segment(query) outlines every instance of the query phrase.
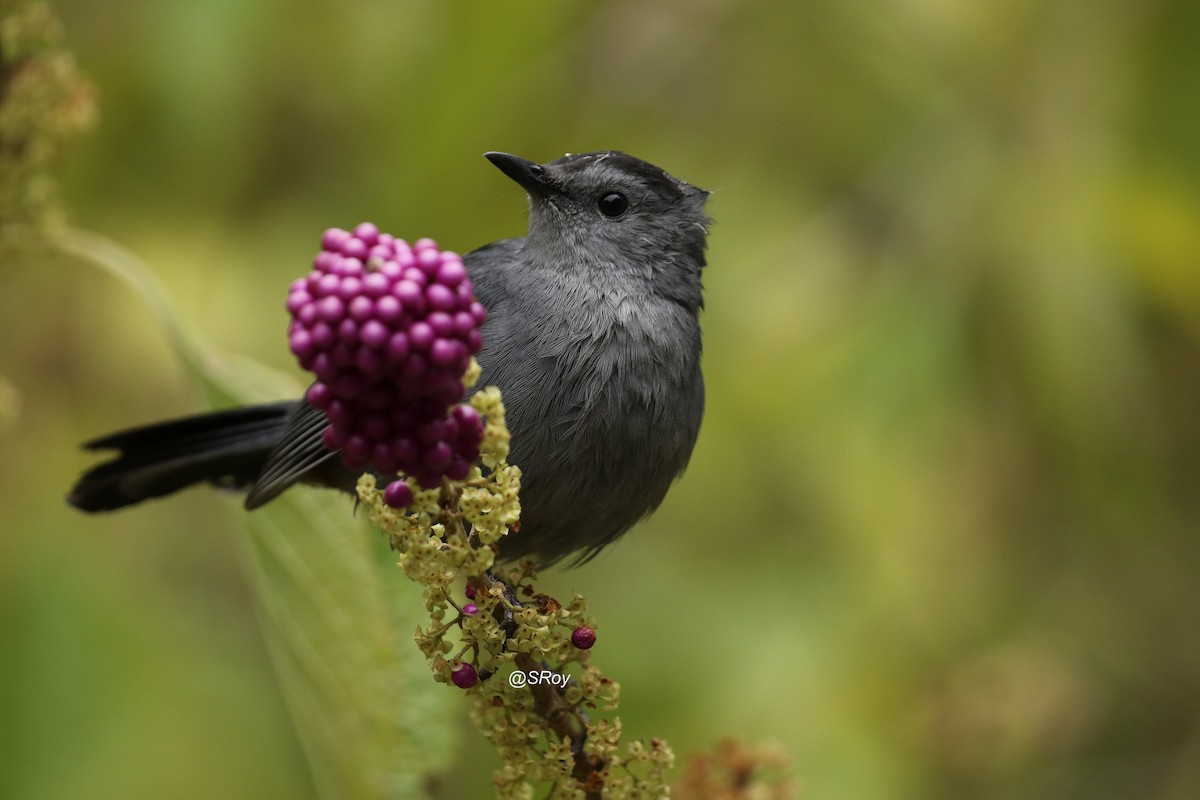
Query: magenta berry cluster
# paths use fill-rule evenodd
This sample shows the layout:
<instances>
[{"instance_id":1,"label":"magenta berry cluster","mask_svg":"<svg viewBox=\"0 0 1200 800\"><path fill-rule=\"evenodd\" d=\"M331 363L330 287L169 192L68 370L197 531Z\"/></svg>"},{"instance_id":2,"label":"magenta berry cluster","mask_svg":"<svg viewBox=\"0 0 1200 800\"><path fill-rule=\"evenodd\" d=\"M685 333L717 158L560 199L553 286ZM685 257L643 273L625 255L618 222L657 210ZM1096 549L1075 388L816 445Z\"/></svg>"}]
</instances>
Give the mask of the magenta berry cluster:
<instances>
[{"instance_id":1,"label":"magenta berry cluster","mask_svg":"<svg viewBox=\"0 0 1200 800\"><path fill-rule=\"evenodd\" d=\"M480 329L487 312L476 299L461 257L424 238L410 244L364 222L351 232L335 228L325 231L312 273L292 283L286 306L291 315L288 344L302 366L317 376L306 395L308 402L325 413L329 423L322 436L326 447L339 452L350 470L373 468L385 476L403 470L428 489L437 485L443 476L462 480L478 457L484 423L472 406L460 404L464 393L462 378L482 344ZM398 508L412 502L411 492L403 482L392 482L385 491L385 501Z\"/></svg>"}]
</instances>

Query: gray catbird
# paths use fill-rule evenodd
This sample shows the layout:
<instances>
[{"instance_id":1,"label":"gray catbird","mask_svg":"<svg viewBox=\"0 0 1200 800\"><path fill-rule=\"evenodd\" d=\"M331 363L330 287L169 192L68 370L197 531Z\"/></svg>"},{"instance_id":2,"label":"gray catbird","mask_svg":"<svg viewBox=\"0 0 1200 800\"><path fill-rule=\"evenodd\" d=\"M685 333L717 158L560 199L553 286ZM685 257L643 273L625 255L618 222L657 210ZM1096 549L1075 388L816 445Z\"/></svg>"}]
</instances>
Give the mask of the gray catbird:
<instances>
[{"instance_id":1,"label":"gray catbird","mask_svg":"<svg viewBox=\"0 0 1200 800\"><path fill-rule=\"evenodd\" d=\"M501 544L504 559L531 557L546 565L573 554L585 561L659 505L670 485L687 464L700 428L704 405L699 322L708 220L704 210L707 193L638 158L614 151L566 156L543 165L495 151L485 155L530 195L529 234L480 247L464 258L477 298L487 307L480 385L498 385L502 391L512 438L510 461L523 470L521 527ZM262 505L296 482L353 490L357 477L320 443L325 416L302 400L211 413L116 433L85 444L88 449L118 449L120 455L84 474L67 499L85 512L110 510L171 493L199 481L248 490L246 508Z\"/></svg>"}]
</instances>

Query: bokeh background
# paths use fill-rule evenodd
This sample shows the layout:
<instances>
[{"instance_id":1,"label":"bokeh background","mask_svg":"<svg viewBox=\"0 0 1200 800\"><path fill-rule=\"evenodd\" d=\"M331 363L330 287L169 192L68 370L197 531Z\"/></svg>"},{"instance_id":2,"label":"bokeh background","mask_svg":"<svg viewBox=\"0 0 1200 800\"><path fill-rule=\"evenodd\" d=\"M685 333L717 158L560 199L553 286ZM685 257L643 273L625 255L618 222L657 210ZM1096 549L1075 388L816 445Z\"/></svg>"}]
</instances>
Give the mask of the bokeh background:
<instances>
[{"instance_id":1,"label":"bokeh background","mask_svg":"<svg viewBox=\"0 0 1200 800\"><path fill-rule=\"evenodd\" d=\"M1196 798L1200 789L1200 3L1012 0L771 3L753 0L567 2L56 0L70 46L99 91L99 124L71 148L60 173L70 222L122 243L151 265L182 325L222 354L252 359L301 380L284 347L286 284L305 271L324 227L374 220L384 229L462 250L524 231L523 193L479 156L494 148L541 160L592 149L626 149L714 192L704 331L710 409L690 468L657 515L584 568L546 575L551 592L584 592L602 623L595 661L622 683L626 735L667 738L681 757L727 736L780 742L806 798ZM0 292L0 371L7 409L0 446L0 796L16 798L313 798L314 784L267 653L233 505L201 490L101 519L73 513L61 496L89 460L77 443L114 428L202 409L206 401L143 299L105 272L79 263L6 270ZM463 727L452 796L485 796L490 762L476 734ZM350 513L334 495L320 503Z\"/></svg>"}]
</instances>

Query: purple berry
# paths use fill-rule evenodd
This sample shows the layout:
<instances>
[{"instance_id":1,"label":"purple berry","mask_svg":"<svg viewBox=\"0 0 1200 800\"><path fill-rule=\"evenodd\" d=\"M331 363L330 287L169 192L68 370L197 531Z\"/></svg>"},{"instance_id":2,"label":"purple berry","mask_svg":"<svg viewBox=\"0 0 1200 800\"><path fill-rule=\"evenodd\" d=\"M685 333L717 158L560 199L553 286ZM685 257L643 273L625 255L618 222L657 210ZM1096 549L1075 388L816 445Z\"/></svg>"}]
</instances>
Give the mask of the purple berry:
<instances>
[{"instance_id":1,"label":"purple berry","mask_svg":"<svg viewBox=\"0 0 1200 800\"><path fill-rule=\"evenodd\" d=\"M435 283L426 287L426 298L430 307L437 310L444 311L452 311L456 309L457 305L457 300L453 291L449 288L439 283Z\"/></svg>"},{"instance_id":2,"label":"purple berry","mask_svg":"<svg viewBox=\"0 0 1200 800\"><path fill-rule=\"evenodd\" d=\"M469 310L474 299L472 288L470 284L465 282L457 287L454 291L455 299L455 307L459 310Z\"/></svg>"},{"instance_id":3,"label":"purple berry","mask_svg":"<svg viewBox=\"0 0 1200 800\"><path fill-rule=\"evenodd\" d=\"M467 273L461 259L451 260L447 260L443 253L443 260L437 272L437 278L439 283L450 288L455 288L467 278Z\"/></svg>"},{"instance_id":4,"label":"purple berry","mask_svg":"<svg viewBox=\"0 0 1200 800\"><path fill-rule=\"evenodd\" d=\"M430 394L431 399L435 400L438 405L444 407L449 406L457 402L462 398L463 392L462 384L457 381L448 383L444 383L436 387Z\"/></svg>"},{"instance_id":5,"label":"purple berry","mask_svg":"<svg viewBox=\"0 0 1200 800\"><path fill-rule=\"evenodd\" d=\"M337 323L344 315L345 308L343 301L337 296L330 295L322 298L317 304L317 310L319 317L330 323Z\"/></svg>"},{"instance_id":6,"label":"purple berry","mask_svg":"<svg viewBox=\"0 0 1200 800\"><path fill-rule=\"evenodd\" d=\"M341 252L348 257L358 259L364 259L368 251L368 247L366 243L360 239L356 238L350 238L345 241L341 248Z\"/></svg>"},{"instance_id":7,"label":"purple berry","mask_svg":"<svg viewBox=\"0 0 1200 800\"><path fill-rule=\"evenodd\" d=\"M418 470L415 475L419 485L424 489L434 489L439 487L441 483L441 477L438 473L425 470Z\"/></svg>"},{"instance_id":8,"label":"purple berry","mask_svg":"<svg viewBox=\"0 0 1200 800\"><path fill-rule=\"evenodd\" d=\"M441 259L440 254L436 248L436 244L429 246L422 246L422 241L418 241L414 248L418 266L426 275L430 275L434 273L440 265Z\"/></svg>"},{"instance_id":9,"label":"purple berry","mask_svg":"<svg viewBox=\"0 0 1200 800\"><path fill-rule=\"evenodd\" d=\"M373 309L374 316L383 323L389 325L393 325L399 321L403 313L403 304L394 296L389 294L381 297L375 302Z\"/></svg>"},{"instance_id":10,"label":"purple berry","mask_svg":"<svg viewBox=\"0 0 1200 800\"><path fill-rule=\"evenodd\" d=\"M486 308L481 304L473 301L470 307L470 312L477 326L482 326L487 316Z\"/></svg>"},{"instance_id":11,"label":"purple berry","mask_svg":"<svg viewBox=\"0 0 1200 800\"><path fill-rule=\"evenodd\" d=\"M300 358L306 358L314 352L314 347L311 334L306 330L302 328L292 333L289 338L289 344L291 352Z\"/></svg>"},{"instance_id":12,"label":"purple berry","mask_svg":"<svg viewBox=\"0 0 1200 800\"><path fill-rule=\"evenodd\" d=\"M325 383L329 382L336 376L337 372L336 366L332 362L328 355L324 353L319 353L313 358L309 368L317 377L321 381Z\"/></svg>"},{"instance_id":13,"label":"purple berry","mask_svg":"<svg viewBox=\"0 0 1200 800\"><path fill-rule=\"evenodd\" d=\"M342 448L343 454L343 458L349 463L351 462L364 465L368 462L370 454L370 444L366 437L359 433L355 433L348 437L345 441Z\"/></svg>"},{"instance_id":14,"label":"purple berry","mask_svg":"<svg viewBox=\"0 0 1200 800\"><path fill-rule=\"evenodd\" d=\"M351 236L350 232L337 228L330 228L323 233L322 240L322 246L324 251L331 252L339 251L341 247Z\"/></svg>"},{"instance_id":15,"label":"purple berry","mask_svg":"<svg viewBox=\"0 0 1200 800\"><path fill-rule=\"evenodd\" d=\"M337 254L324 250L314 258L313 265L314 271L318 273L324 273L329 271L337 258ZM311 277L304 279L306 285L310 285Z\"/></svg>"},{"instance_id":16,"label":"purple berry","mask_svg":"<svg viewBox=\"0 0 1200 800\"><path fill-rule=\"evenodd\" d=\"M357 399L361 408L383 410L393 403L395 393L392 389L389 381L385 379L374 382L370 387L363 390Z\"/></svg>"},{"instance_id":17,"label":"purple berry","mask_svg":"<svg viewBox=\"0 0 1200 800\"><path fill-rule=\"evenodd\" d=\"M401 372L401 377L414 381L421 378L425 375L427 365L425 360L420 354L411 354L404 362Z\"/></svg>"},{"instance_id":18,"label":"purple berry","mask_svg":"<svg viewBox=\"0 0 1200 800\"><path fill-rule=\"evenodd\" d=\"M457 358L461 344L444 338L439 338L434 340L429 350L429 358L432 363L439 366L446 366L453 363Z\"/></svg>"},{"instance_id":19,"label":"purple berry","mask_svg":"<svg viewBox=\"0 0 1200 800\"><path fill-rule=\"evenodd\" d=\"M399 464L394 460L390 454L390 449L387 444L381 442L372 446L370 462L373 468L378 472L388 474L394 474L400 469Z\"/></svg>"},{"instance_id":20,"label":"purple berry","mask_svg":"<svg viewBox=\"0 0 1200 800\"><path fill-rule=\"evenodd\" d=\"M298 311L294 314L295 320L300 324L304 326L309 326L315 323L317 316L317 311L315 302L309 302L300 307Z\"/></svg>"},{"instance_id":21,"label":"purple berry","mask_svg":"<svg viewBox=\"0 0 1200 800\"><path fill-rule=\"evenodd\" d=\"M370 318L374 312L374 305L369 298L359 295L348 300L348 310L350 317L359 322L362 322Z\"/></svg>"},{"instance_id":22,"label":"purple berry","mask_svg":"<svg viewBox=\"0 0 1200 800\"><path fill-rule=\"evenodd\" d=\"M338 341L349 346L353 344L359 337L359 328L353 319L346 318L342 320L338 325L336 333Z\"/></svg>"},{"instance_id":23,"label":"purple berry","mask_svg":"<svg viewBox=\"0 0 1200 800\"><path fill-rule=\"evenodd\" d=\"M375 442L380 442L389 438L392 433L392 426L388 417L380 412L373 412L362 415L359 419L359 430L364 437Z\"/></svg>"},{"instance_id":24,"label":"purple berry","mask_svg":"<svg viewBox=\"0 0 1200 800\"><path fill-rule=\"evenodd\" d=\"M401 275L402 279L406 280L415 284L423 289L429 282L427 275L419 266L409 266L404 269Z\"/></svg>"},{"instance_id":25,"label":"purple berry","mask_svg":"<svg viewBox=\"0 0 1200 800\"><path fill-rule=\"evenodd\" d=\"M408 338L404 332L393 333L388 341L385 354L390 361L396 362L400 362L407 358L410 352L410 346Z\"/></svg>"},{"instance_id":26,"label":"purple berry","mask_svg":"<svg viewBox=\"0 0 1200 800\"><path fill-rule=\"evenodd\" d=\"M409 328L408 334L410 345L415 349L421 351L427 350L436 337L432 326L423 321L413 323Z\"/></svg>"},{"instance_id":27,"label":"purple berry","mask_svg":"<svg viewBox=\"0 0 1200 800\"><path fill-rule=\"evenodd\" d=\"M349 402L336 397L329 401L324 409L326 416L334 426L341 428L348 428L350 424L355 418L355 411Z\"/></svg>"},{"instance_id":28,"label":"purple berry","mask_svg":"<svg viewBox=\"0 0 1200 800\"><path fill-rule=\"evenodd\" d=\"M454 319L451 315L441 311L433 311L426 317L426 321L434 331L435 335L442 338L451 337L454 333Z\"/></svg>"},{"instance_id":29,"label":"purple berry","mask_svg":"<svg viewBox=\"0 0 1200 800\"><path fill-rule=\"evenodd\" d=\"M315 294L321 297L325 297L335 294L340 288L341 282L339 276L332 274L324 274L317 280L315 288Z\"/></svg>"},{"instance_id":30,"label":"purple berry","mask_svg":"<svg viewBox=\"0 0 1200 800\"><path fill-rule=\"evenodd\" d=\"M324 349L331 347L334 343L335 338L333 329L325 322L315 322L309 329L309 331L313 345L317 348Z\"/></svg>"},{"instance_id":31,"label":"purple berry","mask_svg":"<svg viewBox=\"0 0 1200 800\"><path fill-rule=\"evenodd\" d=\"M408 507L413 501L413 494L411 490L404 481L396 480L386 486L384 493L384 502L391 507L400 509Z\"/></svg>"},{"instance_id":32,"label":"purple berry","mask_svg":"<svg viewBox=\"0 0 1200 800\"><path fill-rule=\"evenodd\" d=\"M315 382L310 386L306 392L306 399L309 404L317 408L322 409L326 409L333 398L332 393L326 385L320 382Z\"/></svg>"},{"instance_id":33,"label":"purple berry","mask_svg":"<svg viewBox=\"0 0 1200 800\"><path fill-rule=\"evenodd\" d=\"M452 319L452 326L451 331L457 337L465 337L476 325L474 317L470 312L462 311L455 313Z\"/></svg>"},{"instance_id":34,"label":"purple berry","mask_svg":"<svg viewBox=\"0 0 1200 800\"><path fill-rule=\"evenodd\" d=\"M346 276L340 280L337 293L342 299L348 302L353 300L359 296L363 290L363 282L360 278L353 276Z\"/></svg>"},{"instance_id":35,"label":"purple berry","mask_svg":"<svg viewBox=\"0 0 1200 800\"><path fill-rule=\"evenodd\" d=\"M474 686L478 683L478 675L474 666L465 662L457 669L452 671L451 676L453 683L458 687L464 689L468 689Z\"/></svg>"},{"instance_id":36,"label":"purple berry","mask_svg":"<svg viewBox=\"0 0 1200 800\"><path fill-rule=\"evenodd\" d=\"M473 603L467 603L463 605L462 610L463 614L469 616L473 616L477 614L478 610L477 606Z\"/></svg>"},{"instance_id":37,"label":"purple berry","mask_svg":"<svg viewBox=\"0 0 1200 800\"><path fill-rule=\"evenodd\" d=\"M330 357L333 363L339 367L343 368L351 366L355 359L357 348L350 343L339 341L330 352ZM339 385L334 387L337 392L344 396L350 396L356 393L358 383L346 384L351 388L343 388ZM346 374L339 380L356 380L357 376L353 374Z\"/></svg>"},{"instance_id":38,"label":"purple berry","mask_svg":"<svg viewBox=\"0 0 1200 800\"><path fill-rule=\"evenodd\" d=\"M467 584L465 588L465 594L468 599L473 599L476 597L477 591L473 584Z\"/></svg>"},{"instance_id":39,"label":"purple berry","mask_svg":"<svg viewBox=\"0 0 1200 800\"><path fill-rule=\"evenodd\" d=\"M411 465L419 456L420 450L416 442L410 436L401 436L392 441L391 445L391 449L393 456L399 463Z\"/></svg>"},{"instance_id":40,"label":"purple berry","mask_svg":"<svg viewBox=\"0 0 1200 800\"><path fill-rule=\"evenodd\" d=\"M473 355L479 352L482 348L483 343L482 336L477 329L468 332L467 339L467 344L469 352Z\"/></svg>"},{"instance_id":41,"label":"purple berry","mask_svg":"<svg viewBox=\"0 0 1200 800\"><path fill-rule=\"evenodd\" d=\"M377 376L383 371L384 365L383 359L376 353L371 350L361 348L356 351L354 361L354 366L365 375L371 377Z\"/></svg>"},{"instance_id":42,"label":"purple berry","mask_svg":"<svg viewBox=\"0 0 1200 800\"><path fill-rule=\"evenodd\" d=\"M372 298L377 298L388 292L391 287L391 283L387 277L378 272L371 272L364 277L362 283L362 289L365 294Z\"/></svg>"},{"instance_id":43,"label":"purple berry","mask_svg":"<svg viewBox=\"0 0 1200 800\"><path fill-rule=\"evenodd\" d=\"M448 443L444 441L439 441L425 451L423 457L424 466L431 472L444 473L446 469L450 464L453 458L453 451Z\"/></svg>"},{"instance_id":44,"label":"purple berry","mask_svg":"<svg viewBox=\"0 0 1200 800\"><path fill-rule=\"evenodd\" d=\"M344 398L353 398L359 395L363 389L364 380L356 370L344 369L337 374L331 386L334 392ZM349 362L345 366L352 364L354 360L354 355L352 350Z\"/></svg>"},{"instance_id":45,"label":"purple berry","mask_svg":"<svg viewBox=\"0 0 1200 800\"><path fill-rule=\"evenodd\" d=\"M370 319L362 325L360 332L360 336L363 343L369 347L376 349L382 348L388 342L390 333L386 325L375 319Z\"/></svg>"},{"instance_id":46,"label":"purple berry","mask_svg":"<svg viewBox=\"0 0 1200 800\"><path fill-rule=\"evenodd\" d=\"M454 458L446 468L444 473L449 479L457 481L465 480L470 473L471 462L479 456L477 452L470 461L463 457L461 451L458 457Z\"/></svg>"},{"instance_id":47,"label":"purple berry","mask_svg":"<svg viewBox=\"0 0 1200 800\"><path fill-rule=\"evenodd\" d=\"M306 289L293 290L289 295L285 307L291 314L295 314L305 305L311 303L313 299Z\"/></svg>"},{"instance_id":48,"label":"purple berry","mask_svg":"<svg viewBox=\"0 0 1200 800\"><path fill-rule=\"evenodd\" d=\"M368 245L374 245L379 239L380 234L378 228L372 223L368 222L364 222L356 226L353 232L354 236L361 240Z\"/></svg>"},{"instance_id":49,"label":"purple berry","mask_svg":"<svg viewBox=\"0 0 1200 800\"><path fill-rule=\"evenodd\" d=\"M459 441L458 448L459 457L468 464L468 474L470 464L475 462L480 456L481 450L479 442L466 443ZM453 463L450 469L449 467L446 474L453 479L453 475L449 472L453 467ZM479 439L482 440L482 432Z\"/></svg>"},{"instance_id":50,"label":"purple berry","mask_svg":"<svg viewBox=\"0 0 1200 800\"><path fill-rule=\"evenodd\" d=\"M399 406L391 409L391 415L392 423L397 431L409 432L413 430L416 426L418 422L418 416L413 408L403 406Z\"/></svg>"},{"instance_id":51,"label":"purple berry","mask_svg":"<svg viewBox=\"0 0 1200 800\"><path fill-rule=\"evenodd\" d=\"M444 421L440 419L431 419L417 429L417 440L423 445L429 447L446 438L446 429Z\"/></svg>"},{"instance_id":52,"label":"purple berry","mask_svg":"<svg viewBox=\"0 0 1200 800\"><path fill-rule=\"evenodd\" d=\"M586 650L591 648L596 643L596 634L594 630L584 625L581 625L572 632L571 641L576 648Z\"/></svg>"},{"instance_id":53,"label":"purple berry","mask_svg":"<svg viewBox=\"0 0 1200 800\"><path fill-rule=\"evenodd\" d=\"M479 413L474 407L466 404L455 405L451 413L453 418L458 424L461 429L478 425L481 420Z\"/></svg>"},{"instance_id":54,"label":"purple berry","mask_svg":"<svg viewBox=\"0 0 1200 800\"><path fill-rule=\"evenodd\" d=\"M332 427L326 427L322 433L322 443L328 449L334 451L340 450L344 442L342 436Z\"/></svg>"},{"instance_id":55,"label":"purple berry","mask_svg":"<svg viewBox=\"0 0 1200 800\"><path fill-rule=\"evenodd\" d=\"M418 314L424 312L424 295L421 286L415 282L407 279L401 279L392 287L392 293L404 306L411 313Z\"/></svg>"}]
</instances>

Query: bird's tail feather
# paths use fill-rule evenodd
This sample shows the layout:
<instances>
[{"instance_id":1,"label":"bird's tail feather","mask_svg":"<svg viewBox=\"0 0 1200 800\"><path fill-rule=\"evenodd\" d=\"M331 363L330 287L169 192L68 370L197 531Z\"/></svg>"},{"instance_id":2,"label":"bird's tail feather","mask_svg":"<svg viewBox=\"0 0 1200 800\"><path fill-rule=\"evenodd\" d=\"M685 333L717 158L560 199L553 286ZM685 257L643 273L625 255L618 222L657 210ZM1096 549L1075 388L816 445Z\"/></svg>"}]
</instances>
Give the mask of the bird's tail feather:
<instances>
[{"instance_id":1,"label":"bird's tail feather","mask_svg":"<svg viewBox=\"0 0 1200 800\"><path fill-rule=\"evenodd\" d=\"M118 432L87 443L84 447L90 450L113 449L120 451L117 457L90 470L81 477L67 498L70 504L89 512L117 509L146 499L166 495L198 482L208 482L221 487L244 488L254 483L273 448L283 436L296 403L286 402L235 409L174 420Z\"/></svg>"}]
</instances>

